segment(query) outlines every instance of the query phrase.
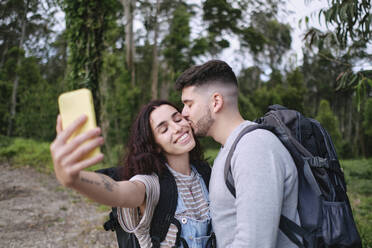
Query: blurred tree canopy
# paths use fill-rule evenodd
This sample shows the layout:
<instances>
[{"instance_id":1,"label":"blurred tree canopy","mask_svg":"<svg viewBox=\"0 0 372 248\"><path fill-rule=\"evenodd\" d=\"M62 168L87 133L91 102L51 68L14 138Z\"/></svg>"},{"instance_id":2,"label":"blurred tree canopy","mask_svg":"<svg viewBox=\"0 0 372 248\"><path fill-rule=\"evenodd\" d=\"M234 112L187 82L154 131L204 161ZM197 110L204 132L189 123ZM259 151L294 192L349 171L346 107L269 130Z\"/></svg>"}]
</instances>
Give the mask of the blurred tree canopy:
<instances>
[{"instance_id":1,"label":"blurred tree canopy","mask_svg":"<svg viewBox=\"0 0 372 248\"><path fill-rule=\"evenodd\" d=\"M310 28L305 37L308 41L310 47L315 46L321 50L325 45L332 46L336 56L327 59L336 61L340 64L346 65L336 78L337 84L337 90L352 89L356 89L357 97L358 111L360 111L361 105L368 97L372 84L372 70L361 68L354 68L357 62L364 61L370 62L372 59L372 55L368 47L372 44L371 40L372 34L371 30L372 22L371 8L372 6L370 0L352 0L348 1L342 0L331 0L328 7L320 10L318 14L320 21L322 16L327 26L327 31L322 31L315 28ZM328 57L323 55L324 59Z\"/></svg>"},{"instance_id":2,"label":"blurred tree canopy","mask_svg":"<svg viewBox=\"0 0 372 248\"><path fill-rule=\"evenodd\" d=\"M68 90L84 87L93 90L97 115L106 142L104 149L110 162L115 163L120 155L127 140L131 126L140 106L155 98L169 99L180 106L180 93L174 90L174 81L188 67L213 59L221 58L222 53L232 47L232 42L238 43L236 51L245 60L240 69L233 68L237 75L240 89L239 104L244 117L253 120L266 112L268 105L277 103L296 109L311 117L318 118L332 135L341 157L372 156L368 149L371 145L371 72L366 70L355 71L354 66L358 61L371 59L370 49L370 4L368 0L356 1L331 0L328 8L320 11L319 15L324 17L330 28L326 33L310 27L303 49L304 59L296 65L290 58L292 39L292 27L279 16L285 8L285 1L253 0L234 1L220 0L204 0L200 2L181 0L47 0L43 1L27 0L3 0L0 4L0 134L50 141L55 137L55 121L58 113L57 100L59 94ZM65 28L58 27L58 16L64 14ZM212 141L202 141L207 146L213 146Z\"/></svg>"}]
</instances>

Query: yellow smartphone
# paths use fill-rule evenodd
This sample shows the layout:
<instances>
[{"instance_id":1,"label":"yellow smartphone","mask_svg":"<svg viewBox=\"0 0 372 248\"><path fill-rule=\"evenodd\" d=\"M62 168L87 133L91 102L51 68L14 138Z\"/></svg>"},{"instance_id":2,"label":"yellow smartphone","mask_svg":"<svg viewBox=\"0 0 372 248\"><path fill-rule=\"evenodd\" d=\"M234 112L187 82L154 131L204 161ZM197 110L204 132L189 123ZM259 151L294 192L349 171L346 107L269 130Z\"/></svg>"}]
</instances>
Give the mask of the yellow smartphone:
<instances>
[{"instance_id":1,"label":"yellow smartphone","mask_svg":"<svg viewBox=\"0 0 372 248\"><path fill-rule=\"evenodd\" d=\"M84 114L87 116L87 120L83 126L74 132L68 141L77 135L92 129L96 127L96 119L94 107L92 94L90 90L85 88L80 89L64 93L59 96L58 101L59 109L62 120L62 125L63 129L67 128L71 124L79 117ZM101 148L97 147L83 158L84 159L94 156L100 153L100 149Z\"/></svg>"}]
</instances>

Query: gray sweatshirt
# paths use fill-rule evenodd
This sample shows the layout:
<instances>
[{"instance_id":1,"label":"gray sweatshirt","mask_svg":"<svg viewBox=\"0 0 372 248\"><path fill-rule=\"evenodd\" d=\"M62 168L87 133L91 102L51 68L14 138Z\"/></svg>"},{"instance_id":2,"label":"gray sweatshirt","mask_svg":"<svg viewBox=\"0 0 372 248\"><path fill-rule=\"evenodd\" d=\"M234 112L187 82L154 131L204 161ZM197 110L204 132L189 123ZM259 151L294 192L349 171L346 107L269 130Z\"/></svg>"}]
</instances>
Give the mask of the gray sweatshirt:
<instances>
[{"instance_id":1,"label":"gray sweatshirt","mask_svg":"<svg viewBox=\"0 0 372 248\"><path fill-rule=\"evenodd\" d=\"M225 161L230 148L236 137L243 128L254 123L248 120L241 124L231 133L214 162L210 183L210 204L213 228L216 234L218 248L240 247L255 248L287 248L296 247L279 229L279 222L281 214L299 223L297 208L298 192L298 182L297 171L293 160L288 151L276 136L267 130L258 129L244 136L238 144L231 161L232 174L235 182L236 194L236 200L226 186L224 179L224 171Z\"/></svg>"}]
</instances>

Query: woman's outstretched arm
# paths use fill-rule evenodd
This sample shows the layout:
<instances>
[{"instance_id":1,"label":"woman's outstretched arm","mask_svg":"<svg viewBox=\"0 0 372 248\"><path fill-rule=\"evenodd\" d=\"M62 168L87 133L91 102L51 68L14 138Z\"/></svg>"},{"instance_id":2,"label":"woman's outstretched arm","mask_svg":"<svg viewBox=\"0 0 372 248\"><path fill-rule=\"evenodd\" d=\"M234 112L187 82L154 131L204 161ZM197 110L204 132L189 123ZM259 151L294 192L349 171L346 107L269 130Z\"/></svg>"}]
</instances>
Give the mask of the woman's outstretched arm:
<instances>
[{"instance_id":1,"label":"woman's outstretched arm","mask_svg":"<svg viewBox=\"0 0 372 248\"><path fill-rule=\"evenodd\" d=\"M103 154L98 154L93 157L84 159L84 156L97 147L103 144L103 139L100 135L102 131L98 128L88 131L73 138L67 144L67 141L75 130L79 129L86 121L85 115L79 118L65 130L62 130L62 124L61 117L58 115L56 128L57 132L57 136L50 146L50 149L53 160L55 174L59 182L63 185L74 189L93 200L105 205L119 207L137 207L145 204L145 186L142 182L136 181L121 181L117 182L105 175L82 170L103 160Z\"/></svg>"}]
</instances>

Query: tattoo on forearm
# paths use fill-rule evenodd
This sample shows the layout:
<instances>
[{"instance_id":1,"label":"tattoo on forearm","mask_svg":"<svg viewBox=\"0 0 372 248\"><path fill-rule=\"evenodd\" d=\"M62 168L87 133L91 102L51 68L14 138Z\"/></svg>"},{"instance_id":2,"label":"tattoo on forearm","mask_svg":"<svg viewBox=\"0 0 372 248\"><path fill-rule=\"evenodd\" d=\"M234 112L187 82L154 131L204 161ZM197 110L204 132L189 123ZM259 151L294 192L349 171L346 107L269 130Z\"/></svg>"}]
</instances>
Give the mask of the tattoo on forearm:
<instances>
[{"instance_id":1,"label":"tattoo on forearm","mask_svg":"<svg viewBox=\"0 0 372 248\"><path fill-rule=\"evenodd\" d=\"M112 180L111 180L105 176L103 175L98 175L101 177L103 185L104 185L105 189L111 192L113 191L113 187L117 185L117 182L116 182Z\"/></svg>"},{"instance_id":2,"label":"tattoo on forearm","mask_svg":"<svg viewBox=\"0 0 372 248\"><path fill-rule=\"evenodd\" d=\"M100 185L100 183L96 181L92 180L82 177L79 179L83 182L95 185Z\"/></svg>"}]
</instances>

